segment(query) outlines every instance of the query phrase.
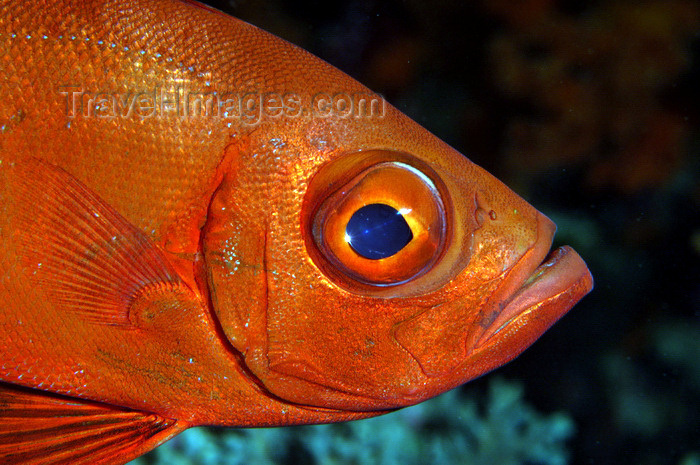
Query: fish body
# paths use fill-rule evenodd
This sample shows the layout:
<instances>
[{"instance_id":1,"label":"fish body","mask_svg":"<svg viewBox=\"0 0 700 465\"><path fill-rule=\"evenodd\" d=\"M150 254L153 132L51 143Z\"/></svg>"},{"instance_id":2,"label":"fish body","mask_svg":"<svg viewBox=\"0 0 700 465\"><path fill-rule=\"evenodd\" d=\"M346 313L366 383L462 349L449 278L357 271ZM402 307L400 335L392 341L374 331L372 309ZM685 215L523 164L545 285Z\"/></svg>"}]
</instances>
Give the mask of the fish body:
<instances>
[{"instance_id":1,"label":"fish body","mask_svg":"<svg viewBox=\"0 0 700 465\"><path fill-rule=\"evenodd\" d=\"M568 246L549 253L555 225L500 182L360 84L316 57L255 27L197 3L171 0L79 1L0 2L0 446L0 458L17 463L124 463L186 428L195 425L264 426L341 421L372 416L425 400L489 371L516 357L592 288L592 279L581 258Z\"/></svg>"}]
</instances>

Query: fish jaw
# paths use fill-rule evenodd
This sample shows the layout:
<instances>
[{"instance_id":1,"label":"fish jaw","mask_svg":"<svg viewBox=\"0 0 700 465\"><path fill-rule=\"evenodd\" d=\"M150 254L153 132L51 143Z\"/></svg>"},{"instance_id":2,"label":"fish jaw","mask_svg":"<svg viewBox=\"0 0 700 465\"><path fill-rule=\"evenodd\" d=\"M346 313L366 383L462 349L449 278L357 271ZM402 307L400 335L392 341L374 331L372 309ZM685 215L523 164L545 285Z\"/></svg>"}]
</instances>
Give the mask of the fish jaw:
<instances>
[{"instance_id":1,"label":"fish jaw","mask_svg":"<svg viewBox=\"0 0 700 465\"><path fill-rule=\"evenodd\" d=\"M466 357L460 365L450 372L443 372L433 378L438 384L456 386L478 377L515 359L573 307L580 300L593 289L593 277L580 255L569 246L562 246L550 251L552 240L556 227L546 216L537 212L538 239L509 272L499 287L491 296L483 311L483 316L478 330L466 338Z\"/></svg>"},{"instance_id":2,"label":"fish jaw","mask_svg":"<svg viewBox=\"0 0 700 465\"><path fill-rule=\"evenodd\" d=\"M512 329L516 330L526 324L536 326L541 333L545 331L570 309L572 305L593 289L592 276L585 263L578 253L568 246L562 246L550 252L547 257L532 273L493 320L476 342L473 350L477 351L492 344L494 339Z\"/></svg>"}]
</instances>

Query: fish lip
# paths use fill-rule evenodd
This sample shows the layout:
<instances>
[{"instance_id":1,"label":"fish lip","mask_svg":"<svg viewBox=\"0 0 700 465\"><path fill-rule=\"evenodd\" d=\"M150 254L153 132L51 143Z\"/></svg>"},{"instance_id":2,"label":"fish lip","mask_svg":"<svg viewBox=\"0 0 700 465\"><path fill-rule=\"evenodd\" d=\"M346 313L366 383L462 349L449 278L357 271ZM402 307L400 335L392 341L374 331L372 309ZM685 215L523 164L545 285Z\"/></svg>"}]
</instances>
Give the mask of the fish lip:
<instances>
[{"instance_id":1,"label":"fish lip","mask_svg":"<svg viewBox=\"0 0 700 465\"><path fill-rule=\"evenodd\" d=\"M484 331L475 342L474 350L484 346L497 334L516 320L538 309L542 303L549 301L568 291L572 294L569 298L571 305L562 305L555 311L550 310L542 317L550 320L543 328L542 333L562 316L579 300L593 288L593 278L584 261L570 246L564 246L550 250L556 226L545 216L540 213L538 217L538 238L535 243L520 260L506 278L507 283L493 295L491 301L496 303L484 327Z\"/></svg>"}]
</instances>

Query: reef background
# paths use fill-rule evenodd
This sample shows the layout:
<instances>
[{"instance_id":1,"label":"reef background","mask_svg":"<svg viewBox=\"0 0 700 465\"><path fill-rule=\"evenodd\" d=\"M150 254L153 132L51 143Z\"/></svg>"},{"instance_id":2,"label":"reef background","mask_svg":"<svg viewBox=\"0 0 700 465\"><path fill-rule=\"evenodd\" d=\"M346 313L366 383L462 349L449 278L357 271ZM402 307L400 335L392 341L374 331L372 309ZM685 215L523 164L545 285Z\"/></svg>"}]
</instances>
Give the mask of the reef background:
<instances>
[{"instance_id":1,"label":"reef background","mask_svg":"<svg viewBox=\"0 0 700 465\"><path fill-rule=\"evenodd\" d=\"M355 77L515 190L559 225L555 245L570 244L585 258L596 280L595 290L520 357L503 368L432 402L384 417L345 425L254 430L193 430L137 462L152 464L286 464L449 463L484 464L700 464L700 3L691 0L605 1L506 0L482 1L383 1L239 0L208 3L299 45Z\"/></svg>"}]
</instances>

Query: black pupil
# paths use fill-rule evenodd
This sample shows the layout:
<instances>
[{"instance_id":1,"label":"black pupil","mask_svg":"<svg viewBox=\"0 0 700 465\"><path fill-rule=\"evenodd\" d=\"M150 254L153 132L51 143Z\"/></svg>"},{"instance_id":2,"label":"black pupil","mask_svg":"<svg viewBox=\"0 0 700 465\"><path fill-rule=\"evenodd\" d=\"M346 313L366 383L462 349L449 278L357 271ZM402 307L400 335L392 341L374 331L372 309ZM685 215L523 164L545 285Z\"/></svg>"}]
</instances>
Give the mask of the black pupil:
<instances>
[{"instance_id":1,"label":"black pupil","mask_svg":"<svg viewBox=\"0 0 700 465\"><path fill-rule=\"evenodd\" d=\"M402 249L412 240L413 236L411 229L400 212L389 205L381 204L371 204L358 209L351 217L346 228L346 239L355 252L368 259L380 259L392 256Z\"/></svg>"}]
</instances>

